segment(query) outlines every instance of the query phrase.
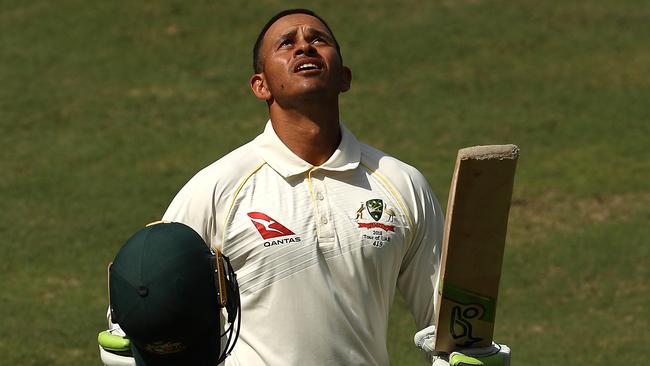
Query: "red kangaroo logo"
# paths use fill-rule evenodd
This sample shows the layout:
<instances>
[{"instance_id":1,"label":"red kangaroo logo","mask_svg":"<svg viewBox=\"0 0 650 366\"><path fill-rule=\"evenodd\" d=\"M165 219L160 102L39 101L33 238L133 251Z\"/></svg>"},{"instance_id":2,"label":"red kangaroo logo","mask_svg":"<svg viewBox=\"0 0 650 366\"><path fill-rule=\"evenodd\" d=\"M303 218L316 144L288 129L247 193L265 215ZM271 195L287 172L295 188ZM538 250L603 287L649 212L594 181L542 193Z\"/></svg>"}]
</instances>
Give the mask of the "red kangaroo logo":
<instances>
[{"instance_id":1,"label":"red kangaroo logo","mask_svg":"<svg viewBox=\"0 0 650 366\"><path fill-rule=\"evenodd\" d=\"M282 236L295 235L293 232L272 218L265 214L260 212L250 212L247 214L251 220L260 234L264 239L269 239Z\"/></svg>"}]
</instances>

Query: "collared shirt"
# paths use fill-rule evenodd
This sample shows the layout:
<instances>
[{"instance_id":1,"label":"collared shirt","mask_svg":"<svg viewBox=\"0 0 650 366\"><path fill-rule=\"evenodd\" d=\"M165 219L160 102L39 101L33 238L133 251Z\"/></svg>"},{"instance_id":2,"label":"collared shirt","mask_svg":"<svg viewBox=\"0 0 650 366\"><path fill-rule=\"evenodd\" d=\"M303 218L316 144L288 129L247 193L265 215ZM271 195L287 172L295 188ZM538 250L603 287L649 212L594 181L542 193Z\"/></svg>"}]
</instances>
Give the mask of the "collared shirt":
<instances>
[{"instance_id":1,"label":"collared shirt","mask_svg":"<svg viewBox=\"0 0 650 366\"><path fill-rule=\"evenodd\" d=\"M353 134L341 123L341 142L334 154L322 165L314 166L303 160L282 143L269 121L261 135L200 171L180 190L164 215L163 220L181 222L193 227L207 243L230 258L238 277L241 294L242 318L240 338L232 354L225 362L226 366L347 365L389 365L386 343L389 309L393 301L396 285L406 300L420 330L433 323L437 280L443 228L443 213L425 178L415 168L357 141Z\"/></svg>"}]
</instances>

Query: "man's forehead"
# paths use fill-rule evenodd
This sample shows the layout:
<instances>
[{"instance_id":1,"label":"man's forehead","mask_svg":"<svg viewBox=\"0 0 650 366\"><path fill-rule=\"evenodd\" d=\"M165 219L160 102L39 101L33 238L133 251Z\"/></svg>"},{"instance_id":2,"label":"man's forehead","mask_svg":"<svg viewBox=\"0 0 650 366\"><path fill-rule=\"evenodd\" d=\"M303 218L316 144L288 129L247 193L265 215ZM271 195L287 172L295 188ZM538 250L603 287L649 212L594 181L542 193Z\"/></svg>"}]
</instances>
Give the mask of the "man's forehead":
<instances>
[{"instance_id":1,"label":"man's forehead","mask_svg":"<svg viewBox=\"0 0 650 366\"><path fill-rule=\"evenodd\" d=\"M308 14L302 14L290 14L276 20L269 28L264 36L264 40L272 39L291 32L303 27L312 28L327 35L332 36L324 23L317 18Z\"/></svg>"}]
</instances>

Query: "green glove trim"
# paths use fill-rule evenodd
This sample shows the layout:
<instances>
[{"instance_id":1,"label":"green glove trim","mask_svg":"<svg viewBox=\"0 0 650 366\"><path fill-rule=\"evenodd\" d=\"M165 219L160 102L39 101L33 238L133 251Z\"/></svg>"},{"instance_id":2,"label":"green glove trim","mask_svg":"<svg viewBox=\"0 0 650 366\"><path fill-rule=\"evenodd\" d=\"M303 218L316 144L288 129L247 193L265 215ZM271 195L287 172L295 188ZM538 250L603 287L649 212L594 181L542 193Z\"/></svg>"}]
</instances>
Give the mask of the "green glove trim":
<instances>
[{"instance_id":1,"label":"green glove trim","mask_svg":"<svg viewBox=\"0 0 650 366\"><path fill-rule=\"evenodd\" d=\"M469 291L468 291L461 287L445 281L442 290L442 296L460 304L468 305L475 304L480 306L485 310L479 319L489 322L494 322L496 310L496 299Z\"/></svg>"},{"instance_id":2,"label":"green glove trim","mask_svg":"<svg viewBox=\"0 0 650 366\"><path fill-rule=\"evenodd\" d=\"M461 354L455 353L457 354L452 354L449 360L449 362L450 366L464 366L475 365L480 366L485 365L481 361L475 358Z\"/></svg>"},{"instance_id":3,"label":"green glove trim","mask_svg":"<svg viewBox=\"0 0 650 366\"><path fill-rule=\"evenodd\" d=\"M471 357L458 352L454 352L450 355L449 360L450 366L500 366L509 365L508 359L502 354L498 353L486 356L479 356Z\"/></svg>"},{"instance_id":4,"label":"green glove trim","mask_svg":"<svg viewBox=\"0 0 650 366\"><path fill-rule=\"evenodd\" d=\"M98 342L101 347L109 351L122 352L130 350L130 339L112 334L107 331L99 332L98 338Z\"/></svg>"}]
</instances>

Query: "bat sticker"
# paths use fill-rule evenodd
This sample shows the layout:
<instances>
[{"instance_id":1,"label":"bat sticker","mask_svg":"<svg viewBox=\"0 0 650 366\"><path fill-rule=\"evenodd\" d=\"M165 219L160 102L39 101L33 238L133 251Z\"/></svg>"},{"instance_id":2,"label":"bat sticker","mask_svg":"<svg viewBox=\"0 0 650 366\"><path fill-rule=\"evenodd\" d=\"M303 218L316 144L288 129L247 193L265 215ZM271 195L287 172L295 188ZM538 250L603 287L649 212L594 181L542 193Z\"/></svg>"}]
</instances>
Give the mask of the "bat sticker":
<instances>
[{"instance_id":1,"label":"bat sticker","mask_svg":"<svg viewBox=\"0 0 650 366\"><path fill-rule=\"evenodd\" d=\"M472 332L472 324L471 320L479 318L484 313L484 309L481 305L473 304L468 306L464 309L460 306L454 306L452 309L452 315L450 325L450 333L457 342L458 346L463 347L471 346L473 344L482 340L480 337L473 337ZM462 343L458 343L462 339L466 340Z\"/></svg>"}]
</instances>

